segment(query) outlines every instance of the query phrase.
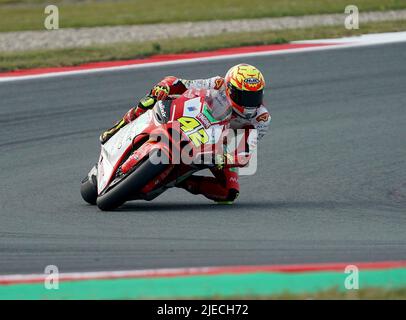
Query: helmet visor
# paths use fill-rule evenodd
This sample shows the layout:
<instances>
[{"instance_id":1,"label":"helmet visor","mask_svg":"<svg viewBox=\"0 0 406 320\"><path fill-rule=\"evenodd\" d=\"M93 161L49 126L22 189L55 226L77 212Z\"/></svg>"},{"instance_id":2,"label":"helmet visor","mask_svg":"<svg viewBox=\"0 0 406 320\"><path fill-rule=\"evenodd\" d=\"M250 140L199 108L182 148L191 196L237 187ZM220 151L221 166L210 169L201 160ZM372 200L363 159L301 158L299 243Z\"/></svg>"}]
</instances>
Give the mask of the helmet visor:
<instances>
[{"instance_id":1,"label":"helmet visor","mask_svg":"<svg viewBox=\"0 0 406 320\"><path fill-rule=\"evenodd\" d=\"M235 103L240 106L248 108L256 108L262 105L263 101L263 90L255 91L245 91L239 90L233 87L230 91L230 97L234 103Z\"/></svg>"}]
</instances>

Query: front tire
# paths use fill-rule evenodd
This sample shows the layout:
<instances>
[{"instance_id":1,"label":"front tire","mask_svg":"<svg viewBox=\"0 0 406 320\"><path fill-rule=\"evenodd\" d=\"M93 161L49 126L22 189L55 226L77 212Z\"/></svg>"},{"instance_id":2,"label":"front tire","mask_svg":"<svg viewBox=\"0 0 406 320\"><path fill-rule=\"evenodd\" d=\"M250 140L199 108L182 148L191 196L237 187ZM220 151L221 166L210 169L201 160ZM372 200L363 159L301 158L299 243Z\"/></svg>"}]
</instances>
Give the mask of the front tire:
<instances>
[{"instance_id":1,"label":"front tire","mask_svg":"<svg viewBox=\"0 0 406 320\"><path fill-rule=\"evenodd\" d=\"M82 198L88 203L92 205L96 205L97 193L97 187L94 183L94 181L87 176L82 181L80 190Z\"/></svg>"},{"instance_id":2,"label":"front tire","mask_svg":"<svg viewBox=\"0 0 406 320\"><path fill-rule=\"evenodd\" d=\"M133 195L143 188L145 184L163 172L168 166L168 164L161 163L157 164L153 164L157 162L151 160L157 156L157 153L163 151L159 150L151 154L142 164L126 177L110 190L98 197L97 198L96 203L99 209L103 211L111 211L119 207Z\"/></svg>"}]
</instances>

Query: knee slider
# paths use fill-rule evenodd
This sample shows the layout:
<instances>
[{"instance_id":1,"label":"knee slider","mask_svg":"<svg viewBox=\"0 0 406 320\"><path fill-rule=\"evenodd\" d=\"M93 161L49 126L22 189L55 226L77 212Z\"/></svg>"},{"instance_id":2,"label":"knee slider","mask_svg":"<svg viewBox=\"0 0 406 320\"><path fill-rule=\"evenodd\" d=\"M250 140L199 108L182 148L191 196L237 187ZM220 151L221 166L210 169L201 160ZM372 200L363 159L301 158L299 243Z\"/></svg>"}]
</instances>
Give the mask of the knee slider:
<instances>
[{"instance_id":1,"label":"knee slider","mask_svg":"<svg viewBox=\"0 0 406 320\"><path fill-rule=\"evenodd\" d=\"M235 201L239 195L239 191L235 189L230 189L228 194L226 202L227 201Z\"/></svg>"}]
</instances>

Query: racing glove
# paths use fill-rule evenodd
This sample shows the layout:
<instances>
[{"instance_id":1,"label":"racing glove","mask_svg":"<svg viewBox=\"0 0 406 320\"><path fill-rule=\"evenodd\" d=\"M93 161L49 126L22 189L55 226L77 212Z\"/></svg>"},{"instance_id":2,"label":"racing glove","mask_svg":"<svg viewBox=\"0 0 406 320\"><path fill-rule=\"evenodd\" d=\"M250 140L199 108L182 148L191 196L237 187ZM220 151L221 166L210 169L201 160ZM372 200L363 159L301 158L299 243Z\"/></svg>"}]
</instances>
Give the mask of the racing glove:
<instances>
[{"instance_id":1,"label":"racing glove","mask_svg":"<svg viewBox=\"0 0 406 320\"><path fill-rule=\"evenodd\" d=\"M166 82L162 81L161 82L154 86L150 93L141 99L138 104L134 111L134 118L127 122L129 122L133 120L146 111L152 108L158 100L165 100L168 96L170 91L170 87L169 86Z\"/></svg>"},{"instance_id":2,"label":"racing glove","mask_svg":"<svg viewBox=\"0 0 406 320\"><path fill-rule=\"evenodd\" d=\"M168 96L170 92L170 88L168 84L164 81L162 81L153 87L153 88L149 94L157 100L165 100Z\"/></svg>"}]
</instances>

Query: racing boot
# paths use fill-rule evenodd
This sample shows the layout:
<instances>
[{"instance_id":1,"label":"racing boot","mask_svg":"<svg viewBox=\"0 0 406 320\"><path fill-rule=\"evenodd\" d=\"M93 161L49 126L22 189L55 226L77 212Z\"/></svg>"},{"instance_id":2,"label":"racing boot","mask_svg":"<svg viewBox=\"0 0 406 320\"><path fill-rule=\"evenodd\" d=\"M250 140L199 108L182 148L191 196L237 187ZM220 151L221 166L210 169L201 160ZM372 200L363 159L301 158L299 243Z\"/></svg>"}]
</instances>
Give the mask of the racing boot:
<instances>
[{"instance_id":1,"label":"racing boot","mask_svg":"<svg viewBox=\"0 0 406 320\"><path fill-rule=\"evenodd\" d=\"M123 127L127 124L127 123L123 117L121 120L117 122L114 126L109 129L105 131L101 134L99 139L101 143L102 144L106 143L111 137Z\"/></svg>"}]
</instances>

